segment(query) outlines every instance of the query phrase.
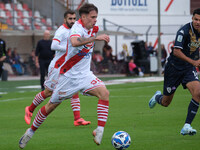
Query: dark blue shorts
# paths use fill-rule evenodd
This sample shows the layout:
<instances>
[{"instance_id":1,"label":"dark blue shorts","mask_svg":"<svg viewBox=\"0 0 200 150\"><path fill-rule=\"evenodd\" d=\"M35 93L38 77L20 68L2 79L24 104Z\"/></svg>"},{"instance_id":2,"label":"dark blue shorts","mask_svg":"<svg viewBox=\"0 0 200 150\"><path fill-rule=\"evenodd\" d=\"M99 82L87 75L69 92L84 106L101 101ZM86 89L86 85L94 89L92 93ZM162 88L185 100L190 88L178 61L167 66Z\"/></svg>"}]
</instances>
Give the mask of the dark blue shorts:
<instances>
[{"instance_id":1,"label":"dark blue shorts","mask_svg":"<svg viewBox=\"0 0 200 150\"><path fill-rule=\"evenodd\" d=\"M178 70L173 66L171 64L167 63L166 67L165 65L164 80L164 85L163 94L168 96L174 93L180 84L182 84L183 88L185 89L187 88L186 85L188 82L195 81L199 81L197 72L195 68L195 67L188 68L184 70Z\"/></svg>"}]
</instances>

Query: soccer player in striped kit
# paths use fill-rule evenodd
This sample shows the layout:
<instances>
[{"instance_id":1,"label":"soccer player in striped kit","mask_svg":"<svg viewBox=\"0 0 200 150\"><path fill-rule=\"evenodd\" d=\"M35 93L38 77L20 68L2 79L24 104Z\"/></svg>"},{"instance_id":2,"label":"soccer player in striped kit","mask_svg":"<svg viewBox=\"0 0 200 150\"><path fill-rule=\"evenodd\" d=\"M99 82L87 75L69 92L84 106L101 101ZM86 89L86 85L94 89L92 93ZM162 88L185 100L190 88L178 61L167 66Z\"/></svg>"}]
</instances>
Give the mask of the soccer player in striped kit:
<instances>
[{"instance_id":1,"label":"soccer player in striped kit","mask_svg":"<svg viewBox=\"0 0 200 150\"><path fill-rule=\"evenodd\" d=\"M57 80L59 75L58 71L57 71L64 61L67 54L66 49L67 51L68 45L68 40L71 27L72 27L76 20L76 15L74 11L70 10L69 10L64 13L64 23L57 30L53 39L52 46L51 44L51 49L56 51L54 59L51 62L49 66L48 73L48 77L45 82L44 84L45 88L45 90L37 94L34 99L31 105L26 107L25 110L25 115L24 119L28 125L30 124L32 115L36 107L40 104L47 98L51 96ZM74 115L74 125L76 126L83 125L87 125L91 123L90 121L86 121L82 118L80 116L80 102L78 93L76 93L71 99L71 105Z\"/></svg>"},{"instance_id":2,"label":"soccer player in striped kit","mask_svg":"<svg viewBox=\"0 0 200 150\"><path fill-rule=\"evenodd\" d=\"M93 131L94 141L97 145L101 144L102 139L105 125L107 121L109 105L109 92L102 81L95 76L90 70L91 56L93 49L95 41L104 41L109 42L110 40L109 35L103 34L97 36L98 28L96 25L98 11L97 7L92 4L85 3L79 10L80 18L73 26L71 30L69 46L68 51L67 58L65 62L61 67L60 71L60 75L57 83L56 83L54 91L49 102L39 110L37 114L31 127L25 133L20 140L19 143L20 148L24 148L29 140L31 139L35 132L40 126L51 112L64 100L67 98L71 98L73 95L79 91L86 95L90 95L95 96L99 99L97 108L98 124L97 128Z\"/></svg>"}]
</instances>

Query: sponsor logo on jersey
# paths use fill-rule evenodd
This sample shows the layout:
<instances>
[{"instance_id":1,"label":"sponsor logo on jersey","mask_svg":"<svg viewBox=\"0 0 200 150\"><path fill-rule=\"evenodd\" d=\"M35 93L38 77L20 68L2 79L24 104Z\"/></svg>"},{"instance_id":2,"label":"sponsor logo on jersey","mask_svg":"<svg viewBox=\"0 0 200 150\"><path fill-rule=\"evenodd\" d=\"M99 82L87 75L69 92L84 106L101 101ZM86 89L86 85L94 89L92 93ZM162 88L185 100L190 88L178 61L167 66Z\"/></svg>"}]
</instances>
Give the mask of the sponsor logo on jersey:
<instances>
[{"instance_id":1,"label":"sponsor logo on jersey","mask_svg":"<svg viewBox=\"0 0 200 150\"><path fill-rule=\"evenodd\" d=\"M84 56L84 59L89 59L92 54L92 52L87 52L80 50L78 51L80 52L76 55L80 56ZM89 44L84 45L84 49L89 50L93 48L94 47L94 43L92 41L91 43L87 43Z\"/></svg>"},{"instance_id":2,"label":"sponsor logo on jersey","mask_svg":"<svg viewBox=\"0 0 200 150\"><path fill-rule=\"evenodd\" d=\"M84 56L84 58L88 59L88 57L89 59L92 54L92 52L87 52L89 53L79 50L79 53L76 55L80 56Z\"/></svg>"},{"instance_id":3,"label":"sponsor logo on jersey","mask_svg":"<svg viewBox=\"0 0 200 150\"><path fill-rule=\"evenodd\" d=\"M200 47L200 43L198 42L191 42L193 43L189 43L188 45L191 49L192 48L196 49Z\"/></svg>"},{"instance_id":4,"label":"sponsor logo on jersey","mask_svg":"<svg viewBox=\"0 0 200 150\"><path fill-rule=\"evenodd\" d=\"M188 45L190 48L190 54L191 54L197 50L200 46L200 44L199 40L196 39L200 37L195 36L197 35L193 33L191 29L189 30L190 38L190 43Z\"/></svg>"},{"instance_id":5,"label":"sponsor logo on jersey","mask_svg":"<svg viewBox=\"0 0 200 150\"><path fill-rule=\"evenodd\" d=\"M175 90L176 89L175 85L173 88L172 86L172 90Z\"/></svg>"}]
</instances>

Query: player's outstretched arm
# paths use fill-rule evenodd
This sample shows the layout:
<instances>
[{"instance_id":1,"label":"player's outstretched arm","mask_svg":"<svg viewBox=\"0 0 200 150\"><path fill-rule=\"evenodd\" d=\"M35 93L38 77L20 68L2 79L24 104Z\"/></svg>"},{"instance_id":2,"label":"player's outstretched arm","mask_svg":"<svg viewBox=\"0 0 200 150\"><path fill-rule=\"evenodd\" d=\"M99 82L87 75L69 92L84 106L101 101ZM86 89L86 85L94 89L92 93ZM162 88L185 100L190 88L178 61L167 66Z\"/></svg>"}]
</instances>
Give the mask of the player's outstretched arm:
<instances>
[{"instance_id":1,"label":"player's outstretched arm","mask_svg":"<svg viewBox=\"0 0 200 150\"><path fill-rule=\"evenodd\" d=\"M95 41L99 41L103 40L104 41L109 42L110 40L109 36L105 34L102 34L100 35L87 38L83 37L73 37L70 39L71 41L72 46L75 47L81 46Z\"/></svg>"},{"instance_id":2,"label":"player's outstretched arm","mask_svg":"<svg viewBox=\"0 0 200 150\"><path fill-rule=\"evenodd\" d=\"M95 37L86 38L84 37L71 37L71 40L70 38L72 46L75 47L81 46L89 43L94 42L95 38Z\"/></svg>"}]
</instances>

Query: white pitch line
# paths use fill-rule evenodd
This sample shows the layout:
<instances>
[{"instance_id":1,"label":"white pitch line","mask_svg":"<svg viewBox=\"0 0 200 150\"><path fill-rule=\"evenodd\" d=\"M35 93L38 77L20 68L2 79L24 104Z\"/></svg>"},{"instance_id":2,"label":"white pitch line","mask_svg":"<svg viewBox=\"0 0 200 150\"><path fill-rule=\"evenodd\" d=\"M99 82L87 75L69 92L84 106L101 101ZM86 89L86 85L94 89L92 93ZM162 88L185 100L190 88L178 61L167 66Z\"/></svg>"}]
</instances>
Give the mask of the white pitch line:
<instances>
[{"instance_id":1,"label":"white pitch line","mask_svg":"<svg viewBox=\"0 0 200 150\"><path fill-rule=\"evenodd\" d=\"M128 88L124 89L126 88L120 89L122 88L118 89L109 89L109 91L116 91L127 90L131 90L135 89L133 90L144 88L142 89L147 88L158 87L162 85L156 85L154 86L146 86L138 87Z\"/></svg>"},{"instance_id":2,"label":"white pitch line","mask_svg":"<svg viewBox=\"0 0 200 150\"><path fill-rule=\"evenodd\" d=\"M145 82L156 82L163 81L163 77L142 77L144 78L140 78L124 79L119 79L104 81L105 85L109 85L122 84L130 83ZM15 88L22 89L39 89L41 88L40 85L31 85L27 86L21 86Z\"/></svg>"},{"instance_id":3,"label":"white pitch line","mask_svg":"<svg viewBox=\"0 0 200 150\"><path fill-rule=\"evenodd\" d=\"M150 82L163 81L163 77L145 77L143 78L139 78L129 79L125 79L111 80L103 82L107 85L120 84L130 83L143 82ZM38 85L32 85L28 86L23 86L15 87L19 89L25 89L23 88L28 89L26 88L31 89L38 89L41 87ZM0 100L0 102L4 102L13 101L22 100L32 98L34 97L27 97L25 98L16 98L12 99ZM128 90L136 89L147 88L156 87L160 85L155 85L157 86L148 86L142 87L126 88L126 90ZM112 91L116 91L121 90L123 89L109 89ZM25 91L21 91L22 94ZM6 92L5 94L7 94Z\"/></svg>"},{"instance_id":4,"label":"white pitch line","mask_svg":"<svg viewBox=\"0 0 200 150\"><path fill-rule=\"evenodd\" d=\"M31 85L27 86L21 86L15 88L22 89L40 89L42 87L39 85Z\"/></svg>"},{"instance_id":5,"label":"white pitch line","mask_svg":"<svg viewBox=\"0 0 200 150\"><path fill-rule=\"evenodd\" d=\"M7 94L7 92L0 92L0 94Z\"/></svg>"},{"instance_id":6,"label":"white pitch line","mask_svg":"<svg viewBox=\"0 0 200 150\"><path fill-rule=\"evenodd\" d=\"M11 101L15 101L27 99L34 98L32 97L23 97L21 98L16 98L10 99L0 100L0 102L6 102Z\"/></svg>"}]
</instances>

